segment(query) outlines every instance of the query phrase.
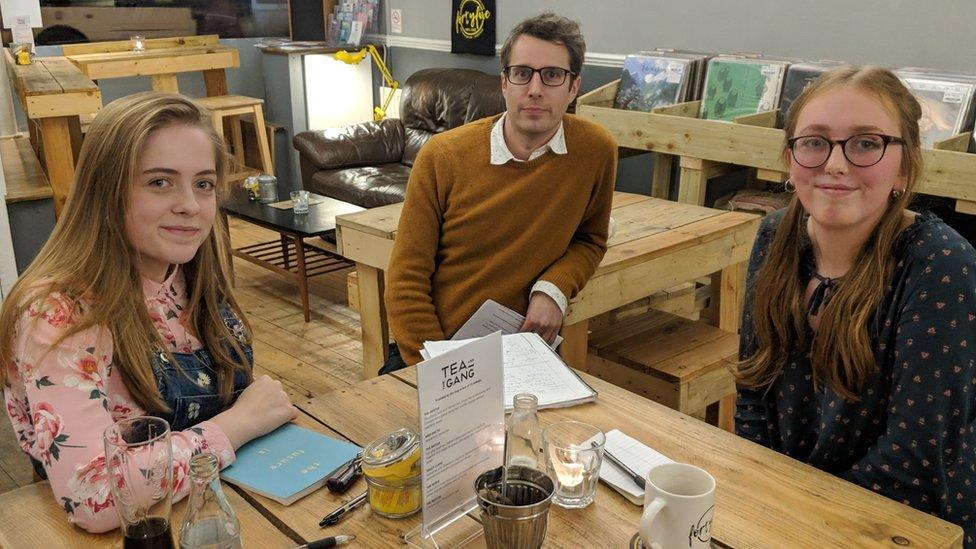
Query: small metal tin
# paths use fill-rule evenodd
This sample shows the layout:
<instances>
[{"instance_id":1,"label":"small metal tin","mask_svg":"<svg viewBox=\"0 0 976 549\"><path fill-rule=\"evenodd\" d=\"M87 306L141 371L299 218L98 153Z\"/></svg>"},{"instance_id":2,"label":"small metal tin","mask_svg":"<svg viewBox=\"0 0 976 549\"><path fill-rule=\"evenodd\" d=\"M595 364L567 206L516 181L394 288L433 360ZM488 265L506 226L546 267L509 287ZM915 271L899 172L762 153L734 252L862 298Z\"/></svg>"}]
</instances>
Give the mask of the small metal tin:
<instances>
[{"instance_id":1,"label":"small metal tin","mask_svg":"<svg viewBox=\"0 0 976 549\"><path fill-rule=\"evenodd\" d=\"M277 179L275 176L267 174L262 174L258 176L259 194L259 201L263 203L271 203L277 201Z\"/></svg>"}]
</instances>

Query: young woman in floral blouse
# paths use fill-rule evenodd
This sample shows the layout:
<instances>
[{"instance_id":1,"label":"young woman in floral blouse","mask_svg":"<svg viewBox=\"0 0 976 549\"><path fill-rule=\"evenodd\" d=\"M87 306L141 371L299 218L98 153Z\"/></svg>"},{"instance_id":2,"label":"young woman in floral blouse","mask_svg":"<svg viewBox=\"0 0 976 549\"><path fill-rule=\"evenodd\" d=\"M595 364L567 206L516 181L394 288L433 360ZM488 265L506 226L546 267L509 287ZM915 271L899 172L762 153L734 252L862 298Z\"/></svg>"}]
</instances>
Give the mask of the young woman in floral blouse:
<instances>
[{"instance_id":1,"label":"young woman in floral blouse","mask_svg":"<svg viewBox=\"0 0 976 549\"><path fill-rule=\"evenodd\" d=\"M229 285L222 239L225 230L215 216L226 164L222 142L211 128L208 115L189 100L176 95L147 93L129 96L111 103L96 116L81 150L73 187L52 236L6 299L0 318L0 384L4 389L5 406L20 443L41 476L49 480L55 497L73 523L95 533L117 528L119 520L106 479L103 431L117 419L149 414L168 419L172 430L175 499L188 493L188 459L199 451L215 452L222 467L232 463L236 447L291 420L296 413L279 383L265 376L252 380L250 335Z\"/></svg>"},{"instance_id":2,"label":"young woman in floral blouse","mask_svg":"<svg viewBox=\"0 0 976 549\"><path fill-rule=\"evenodd\" d=\"M761 226L750 263L741 345L740 389L736 419L738 434L904 503L963 526L965 547L976 548L976 254L969 242L932 214L918 214L907 209L921 170L918 102L893 74L880 68L847 68L833 70L814 82L793 105L787 117L788 189L797 194L787 209L768 216Z\"/></svg>"}]
</instances>

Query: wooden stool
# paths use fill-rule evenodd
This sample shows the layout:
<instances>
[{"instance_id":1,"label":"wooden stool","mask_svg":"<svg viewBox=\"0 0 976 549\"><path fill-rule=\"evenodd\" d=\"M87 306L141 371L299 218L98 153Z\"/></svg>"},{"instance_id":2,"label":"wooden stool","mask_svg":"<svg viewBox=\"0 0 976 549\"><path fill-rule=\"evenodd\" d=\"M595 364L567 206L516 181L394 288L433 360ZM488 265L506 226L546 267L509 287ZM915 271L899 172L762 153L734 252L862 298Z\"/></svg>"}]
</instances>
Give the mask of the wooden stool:
<instances>
[{"instance_id":1,"label":"wooden stool","mask_svg":"<svg viewBox=\"0 0 976 549\"><path fill-rule=\"evenodd\" d=\"M227 175L226 180L231 181L236 181L258 173L274 174L274 168L265 126L263 111L263 99L237 95L225 95L194 99L197 104L208 109L212 112L213 126L219 135L224 138L224 125L225 119L229 119L231 131L231 146L235 163L234 169L241 169ZM244 160L244 148L241 125L240 115L252 115L255 127L263 130L255 132L260 155L261 165L257 170L246 166Z\"/></svg>"},{"instance_id":2,"label":"wooden stool","mask_svg":"<svg viewBox=\"0 0 976 549\"><path fill-rule=\"evenodd\" d=\"M715 327L703 321L694 321L661 311L651 311L634 319L594 330L589 339L588 373L689 415L704 415L708 422L730 431L734 428L733 421L735 394L733 370L738 350L738 336Z\"/></svg>"}]
</instances>

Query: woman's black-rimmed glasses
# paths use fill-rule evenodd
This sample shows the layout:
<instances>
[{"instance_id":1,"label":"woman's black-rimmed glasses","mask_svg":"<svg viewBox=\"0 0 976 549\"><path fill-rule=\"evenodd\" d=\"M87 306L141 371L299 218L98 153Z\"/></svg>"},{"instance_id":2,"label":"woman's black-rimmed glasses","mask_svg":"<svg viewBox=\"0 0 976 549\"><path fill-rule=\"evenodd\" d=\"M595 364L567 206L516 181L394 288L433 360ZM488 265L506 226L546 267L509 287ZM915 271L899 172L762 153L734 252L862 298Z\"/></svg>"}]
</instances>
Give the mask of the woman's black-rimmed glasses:
<instances>
[{"instance_id":1,"label":"woman's black-rimmed glasses","mask_svg":"<svg viewBox=\"0 0 976 549\"><path fill-rule=\"evenodd\" d=\"M527 66L517 65L506 66L503 71L509 83L516 85L525 85L529 83L536 72L538 72L544 85L552 87L558 87L565 83L567 76L571 75L576 76L576 73L560 67L544 67L537 69Z\"/></svg>"},{"instance_id":2,"label":"woman's black-rimmed glasses","mask_svg":"<svg viewBox=\"0 0 976 549\"><path fill-rule=\"evenodd\" d=\"M855 166L866 167L872 166L881 161L890 143L905 145L904 139L894 136L868 133L855 135L843 140L831 140L823 136L815 135L801 136L788 139L787 143L795 161L801 166L808 168L816 168L826 164L835 145L840 145L843 153L848 162Z\"/></svg>"}]
</instances>

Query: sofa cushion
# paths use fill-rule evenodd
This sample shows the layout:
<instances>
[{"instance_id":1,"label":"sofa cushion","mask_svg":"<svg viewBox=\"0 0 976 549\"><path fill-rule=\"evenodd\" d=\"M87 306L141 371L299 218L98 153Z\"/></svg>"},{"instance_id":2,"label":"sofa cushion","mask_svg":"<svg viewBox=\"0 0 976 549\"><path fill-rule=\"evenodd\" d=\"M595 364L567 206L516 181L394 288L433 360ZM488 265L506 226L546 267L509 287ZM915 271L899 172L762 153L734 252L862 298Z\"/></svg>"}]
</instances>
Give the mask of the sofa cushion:
<instances>
[{"instance_id":1,"label":"sofa cushion","mask_svg":"<svg viewBox=\"0 0 976 549\"><path fill-rule=\"evenodd\" d=\"M404 129L399 119L385 119L378 122L369 122L342 127L297 133L293 139L293 144L302 156L321 169L336 169L357 166L366 166L397 162L403 157Z\"/></svg>"},{"instance_id":2,"label":"sofa cushion","mask_svg":"<svg viewBox=\"0 0 976 549\"><path fill-rule=\"evenodd\" d=\"M501 93L500 77L469 69L432 68L420 70L411 75L406 81L402 93L400 111L405 128L420 129L433 133L439 133L478 119L505 111L504 99Z\"/></svg>"},{"instance_id":3,"label":"sofa cushion","mask_svg":"<svg viewBox=\"0 0 976 549\"><path fill-rule=\"evenodd\" d=\"M412 167L417 156L422 146L436 134L421 129L405 128L405 139L403 151L403 156L401 161L404 165Z\"/></svg>"},{"instance_id":4,"label":"sofa cushion","mask_svg":"<svg viewBox=\"0 0 976 549\"><path fill-rule=\"evenodd\" d=\"M371 208L400 202L404 200L406 187L411 168L399 163L388 163L375 166L369 166L335 170L321 170L312 175L311 180L305 184L306 190L366 208Z\"/></svg>"}]
</instances>

